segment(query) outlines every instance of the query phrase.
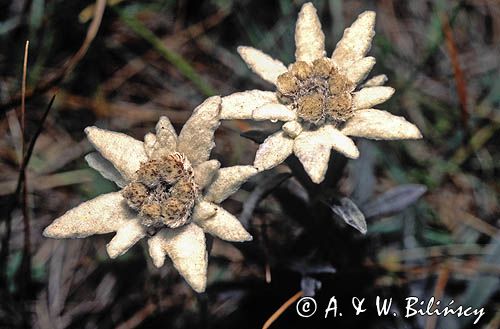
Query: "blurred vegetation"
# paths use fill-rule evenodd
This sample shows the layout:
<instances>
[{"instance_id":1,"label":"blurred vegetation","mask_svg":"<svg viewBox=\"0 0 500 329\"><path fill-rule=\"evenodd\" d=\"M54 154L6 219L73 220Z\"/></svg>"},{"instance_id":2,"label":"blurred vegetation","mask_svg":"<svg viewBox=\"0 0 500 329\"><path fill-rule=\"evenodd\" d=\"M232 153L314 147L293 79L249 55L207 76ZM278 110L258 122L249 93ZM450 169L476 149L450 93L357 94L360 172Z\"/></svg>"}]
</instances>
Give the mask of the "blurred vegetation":
<instances>
[{"instance_id":1,"label":"blurred vegetation","mask_svg":"<svg viewBox=\"0 0 500 329\"><path fill-rule=\"evenodd\" d=\"M363 0L313 1L321 18L328 52L332 51L347 26L364 10L377 10L377 34L370 54L378 60L372 75L386 73L397 94L381 107L418 125L425 138L421 141L385 142L356 141L363 156L352 162L334 154L329 179L317 192L301 179L295 160L258 176L224 205L239 217L255 238L252 243L232 244L212 239L208 292L197 296L170 265L155 270L141 245L115 260L108 259L104 248L110 236L64 241L44 239L40 232L54 219L81 202L116 188L84 164L83 156L91 150L82 130L90 125L127 133L139 139L152 129L160 115L168 115L177 130L207 95L272 87L252 74L236 54L237 45L251 45L287 63L293 62L295 20L302 1L227 0L195 1L156 0L148 1L110 0L100 21L97 1L0 0L0 236L0 327L73 328L154 328L259 328L285 302L301 290L315 293L319 305L326 305L331 296L337 296L340 305L350 305L350 297L393 297L400 311L405 296L435 297L477 307L484 306L486 313L477 327L500 328L500 236L499 232L500 116L500 2L489 0L431 0L427 1ZM300 320L292 304L270 328L473 328L470 319L378 317L370 311L361 316L323 319L323 314ZM214 156L225 165L252 163L259 133L277 128L272 123L224 122L217 132ZM333 210L344 196L354 200L369 221L366 237L344 223ZM25 146L43 125L26 172L25 195L15 193ZM21 119L21 88L25 40L29 40L25 124ZM57 96L45 122L41 119L53 94Z\"/></svg>"}]
</instances>

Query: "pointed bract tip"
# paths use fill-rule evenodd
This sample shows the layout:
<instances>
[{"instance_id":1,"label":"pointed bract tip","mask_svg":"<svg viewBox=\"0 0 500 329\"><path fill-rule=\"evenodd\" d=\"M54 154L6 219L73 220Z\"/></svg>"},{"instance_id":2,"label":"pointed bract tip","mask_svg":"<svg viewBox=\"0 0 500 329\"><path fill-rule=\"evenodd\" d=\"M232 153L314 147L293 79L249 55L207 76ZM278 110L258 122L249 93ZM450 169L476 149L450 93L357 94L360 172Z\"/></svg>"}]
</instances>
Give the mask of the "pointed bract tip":
<instances>
[{"instance_id":1,"label":"pointed bract tip","mask_svg":"<svg viewBox=\"0 0 500 329\"><path fill-rule=\"evenodd\" d=\"M88 135L90 134L97 129L100 129L95 126L88 126L90 127L86 127L84 130L85 134Z\"/></svg>"},{"instance_id":2,"label":"pointed bract tip","mask_svg":"<svg viewBox=\"0 0 500 329\"><path fill-rule=\"evenodd\" d=\"M241 228L238 232L232 231L234 232L227 232L227 234L221 234L217 237L225 241L234 242L248 242L253 241L253 236L242 227Z\"/></svg>"},{"instance_id":3,"label":"pointed bract tip","mask_svg":"<svg viewBox=\"0 0 500 329\"><path fill-rule=\"evenodd\" d=\"M242 51L243 52L247 51L245 50L249 48L248 46L238 46L237 48L237 52L241 55L242 55Z\"/></svg>"},{"instance_id":4,"label":"pointed bract tip","mask_svg":"<svg viewBox=\"0 0 500 329\"><path fill-rule=\"evenodd\" d=\"M206 289L206 282L197 284L199 283L189 282L190 286L198 293L204 293Z\"/></svg>"},{"instance_id":5,"label":"pointed bract tip","mask_svg":"<svg viewBox=\"0 0 500 329\"><path fill-rule=\"evenodd\" d=\"M423 137L422 133L416 125L410 123L411 126L406 129L408 129L406 133L404 138L401 139L406 139L415 140L422 139Z\"/></svg>"},{"instance_id":6,"label":"pointed bract tip","mask_svg":"<svg viewBox=\"0 0 500 329\"><path fill-rule=\"evenodd\" d=\"M122 254L115 249L110 247L110 243L109 242L106 246L106 250L108 255L111 259L114 259L121 255Z\"/></svg>"},{"instance_id":7,"label":"pointed bract tip","mask_svg":"<svg viewBox=\"0 0 500 329\"><path fill-rule=\"evenodd\" d=\"M313 3L312 2L308 2L302 5L304 6L301 7L301 11L305 10L306 8L310 9L308 8L312 9L316 10L316 9Z\"/></svg>"},{"instance_id":8,"label":"pointed bract tip","mask_svg":"<svg viewBox=\"0 0 500 329\"><path fill-rule=\"evenodd\" d=\"M42 233L43 236L47 238L56 238L56 234L55 234L53 225L50 225L44 229Z\"/></svg>"},{"instance_id":9,"label":"pointed bract tip","mask_svg":"<svg viewBox=\"0 0 500 329\"><path fill-rule=\"evenodd\" d=\"M352 159L358 159L360 155L359 151L357 148L356 150L352 150L354 151L350 154L349 155L348 157Z\"/></svg>"},{"instance_id":10,"label":"pointed bract tip","mask_svg":"<svg viewBox=\"0 0 500 329\"><path fill-rule=\"evenodd\" d=\"M375 21L376 17L376 12L374 11L369 10L361 13L358 17L359 18L367 19L368 20Z\"/></svg>"},{"instance_id":11,"label":"pointed bract tip","mask_svg":"<svg viewBox=\"0 0 500 329\"><path fill-rule=\"evenodd\" d=\"M315 176L313 177L309 176L312 182L316 184L320 184L324 179L325 178L323 174L322 176Z\"/></svg>"},{"instance_id":12,"label":"pointed bract tip","mask_svg":"<svg viewBox=\"0 0 500 329\"><path fill-rule=\"evenodd\" d=\"M161 268L164 264L164 258L156 258L156 257L152 259L153 261L154 266L157 268Z\"/></svg>"}]
</instances>

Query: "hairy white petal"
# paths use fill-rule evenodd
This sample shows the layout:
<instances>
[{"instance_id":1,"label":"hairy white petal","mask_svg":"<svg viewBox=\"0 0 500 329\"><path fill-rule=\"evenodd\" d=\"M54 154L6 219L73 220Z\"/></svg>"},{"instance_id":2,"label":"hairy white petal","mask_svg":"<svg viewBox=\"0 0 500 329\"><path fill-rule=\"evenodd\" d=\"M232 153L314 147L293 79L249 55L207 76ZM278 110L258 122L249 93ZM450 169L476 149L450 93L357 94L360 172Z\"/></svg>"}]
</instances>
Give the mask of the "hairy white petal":
<instances>
[{"instance_id":1,"label":"hairy white petal","mask_svg":"<svg viewBox=\"0 0 500 329\"><path fill-rule=\"evenodd\" d=\"M414 125L406 120L402 117L393 115L388 112L374 109L357 110L353 117L349 119L341 130L342 133L349 136L362 137L373 139L383 139L387 140L406 139L416 139L423 138L418 128Z\"/></svg>"},{"instance_id":2,"label":"hairy white petal","mask_svg":"<svg viewBox=\"0 0 500 329\"><path fill-rule=\"evenodd\" d=\"M148 158L151 158L152 154L154 151L155 146L156 142L156 135L152 133L147 133L144 137L144 148Z\"/></svg>"},{"instance_id":3,"label":"hairy white petal","mask_svg":"<svg viewBox=\"0 0 500 329\"><path fill-rule=\"evenodd\" d=\"M109 256L113 259L125 253L134 245L146 235L146 229L140 222L139 218L135 218L128 221L122 226L118 229L116 234L111 241L107 244L106 248Z\"/></svg>"},{"instance_id":4,"label":"hairy white petal","mask_svg":"<svg viewBox=\"0 0 500 329\"><path fill-rule=\"evenodd\" d=\"M200 200L200 201L196 203L193 209L192 218L193 222L198 222L202 220L204 220L213 216L217 213L218 208L212 203L204 200Z\"/></svg>"},{"instance_id":5,"label":"hairy white petal","mask_svg":"<svg viewBox=\"0 0 500 329\"><path fill-rule=\"evenodd\" d=\"M381 74L373 77L365 82L362 87L370 87L381 86L385 84L388 80L387 76L385 74Z\"/></svg>"},{"instance_id":6,"label":"hairy white petal","mask_svg":"<svg viewBox=\"0 0 500 329\"><path fill-rule=\"evenodd\" d=\"M325 37L322 31L320 22L316 12L316 9L313 4L309 2L303 5L299 13L296 25L295 34L296 53L295 53L296 61L302 61L311 62L325 56Z\"/></svg>"},{"instance_id":7,"label":"hairy white petal","mask_svg":"<svg viewBox=\"0 0 500 329\"><path fill-rule=\"evenodd\" d=\"M214 176L220 167L219 161L215 160L210 160L203 162L194 168L194 178L197 185L202 189L204 188L212 182Z\"/></svg>"},{"instance_id":8,"label":"hairy white petal","mask_svg":"<svg viewBox=\"0 0 500 329\"><path fill-rule=\"evenodd\" d=\"M348 157L353 158L359 157L359 151L352 140L340 132L333 125L325 125L314 131L303 131L295 140L293 151L299 159L313 182L318 183L322 182L327 171L330 154L332 148Z\"/></svg>"},{"instance_id":9,"label":"hairy white petal","mask_svg":"<svg viewBox=\"0 0 500 329\"><path fill-rule=\"evenodd\" d=\"M256 90L251 90L249 91L239 92L223 97L221 107L221 119L252 119L252 112L256 109L268 103L278 103L275 92Z\"/></svg>"},{"instance_id":10,"label":"hairy white petal","mask_svg":"<svg viewBox=\"0 0 500 329\"><path fill-rule=\"evenodd\" d=\"M290 121L283 124L282 129L285 132L292 138L295 138L302 132L303 128L301 124L299 122L295 121Z\"/></svg>"},{"instance_id":11,"label":"hairy white petal","mask_svg":"<svg viewBox=\"0 0 500 329\"><path fill-rule=\"evenodd\" d=\"M359 151L353 141L348 137L343 134L332 125L326 125L322 128L325 139L328 139L332 148L336 150L337 152L341 153L347 157L354 159L359 158Z\"/></svg>"},{"instance_id":12,"label":"hairy white petal","mask_svg":"<svg viewBox=\"0 0 500 329\"><path fill-rule=\"evenodd\" d=\"M176 142L177 136L177 134L170 120L167 116L161 116L155 127L157 138L161 138L157 135L165 135L166 139L169 141ZM167 144L162 141L160 141L160 143L165 144ZM168 132L168 136L167 134L166 132Z\"/></svg>"},{"instance_id":13,"label":"hairy white petal","mask_svg":"<svg viewBox=\"0 0 500 329\"><path fill-rule=\"evenodd\" d=\"M165 116L161 116L156 126L156 134L154 143L151 149L151 153L148 155L152 158L157 158L163 156L168 155L176 151L177 147L177 135L174 128L169 119ZM145 145L147 151L148 149L148 145Z\"/></svg>"},{"instance_id":14,"label":"hairy white petal","mask_svg":"<svg viewBox=\"0 0 500 329\"><path fill-rule=\"evenodd\" d=\"M366 11L359 15L355 22L349 28L345 29L342 39L338 42L331 58L336 62L336 64L343 68L348 69L350 65L364 57L370 49L372 40L375 34L374 28L376 15L374 11Z\"/></svg>"},{"instance_id":15,"label":"hairy white petal","mask_svg":"<svg viewBox=\"0 0 500 329\"><path fill-rule=\"evenodd\" d=\"M104 158L111 162L116 169L120 172L125 179L130 180L134 180L136 172L139 168L142 162L147 161L147 155L146 155L143 142L137 140L122 133L115 132L102 129L95 127L87 127L85 131L89 140Z\"/></svg>"},{"instance_id":16,"label":"hairy white petal","mask_svg":"<svg viewBox=\"0 0 500 329\"><path fill-rule=\"evenodd\" d=\"M105 178L109 180L114 182L118 187L124 187L127 183L127 182L111 163L103 157L97 152L93 152L85 156L86 161L90 167L96 170Z\"/></svg>"},{"instance_id":17,"label":"hairy white petal","mask_svg":"<svg viewBox=\"0 0 500 329\"><path fill-rule=\"evenodd\" d=\"M233 166L231 167L223 168L218 171L211 185L207 187L205 197L206 200L211 202L220 203L239 189L242 184L257 173L257 169L252 166Z\"/></svg>"},{"instance_id":18,"label":"hairy white petal","mask_svg":"<svg viewBox=\"0 0 500 329\"><path fill-rule=\"evenodd\" d=\"M209 159L210 153L212 149L215 145L214 140L214 133L220 124L220 118L221 98L218 96L213 96L206 100L194 110L192 115L185 124L180 133L178 139L177 150L180 152L185 154L193 166L195 166Z\"/></svg>"},{"instance_id":19,"label":"hairy white petal","mask_svg":"<svg viewBox=\"0 0 500 329\"><path fill-rule=\"evenodd\" d=\"M102 195L83 203L67 212L63 215L55 220L43 231L43 236L53 238L84 238L92 235L109 233L117 230L125 223L129 220L136 218L136 215L131 212L120 192L114 192Z\"/></svg>"},{"instance_id":20,"label":"hairy white petal","mask_svg":"<svg viewBox=\"0 0 500 329\"><path fill-rule=\"evenodd\" d=\"M266 170L275 167L281 163L292 153L293 149L293 139L289 137L286 133L280 130L266 138L266 140L260 145L258 151L257 149L256 157L254 161L254 167L256 167L258 171Z\"/></svg>"},{"instance_id":21,"label":"hairy white petal","mask_svg":"<svg viewBox=\"0 0 500 329\"><path fill-rule=\"evenodd\" d=\"M331 150L331 146L329 140L325 139L323 132L318 130L319 131L304 131L296 138L293 147L293 151L302 164L306 172L314 183L319 183L323 181L327 170Z\"/></svg>"},{"instance_id":22,"label":"hairy white petal","mask_svg":"<svg viewBox=\"0 0 500 329\"><path fill-rule=\"evenodd\" d=\"M395 92L394 88L390 87L380 86L374 87L366 87L357 92L354 93L353 98L353 106L355 110L363 109L367 109L384 102L388 100Z\"/></svg>"},{"instance_id":23,"label":"hairy white petal","mask_svg":"<svg viewBox=\"0 0 500 329\"><path fill-rule=\"evenodd\" d=\"M199 225L205 231L223 240L236 242L251 241L252 237L241 224L237 218L216 204L211 204L212 208L216 209L216 213L212 216L204 219L193 219L197 225Z\"/></svg>"},{"instance_id":24,"label":"hairy white petal","mask_svg":"<svg viewBox=\"0 0 500 329\"><path fill-rule=\"evenodd\" d=\"M206 286L208 258L205 242L205 236L203 230L195 224L192 223L176 229L164 229L148 240L149 252L156 267L160 267L164 264L165 256L168 255L172 260L174 266L185 279L192 288L199 293L205 291Z\"/></svg>"},{"instance_id":25,"label":"hairy white petal","mask_svg":"<svg viewBox=\"0 0 500 329\"><path fill-rule=\"evenodd\" d=\"M295 120L297 116L295 112L288 107L282 104L276 103L268 103L254 110L252 114L252 119L259 121L265 120L278 121L288 121Z\"/></svg>"},{"instance_id":26,"label":"hairy white petal","mask_svg":"<svg viewBox=\"0 0 500 329\"><path fill-rule=\"evenodd\" d=\"M372 69L376 62L374 57L369 56L361 59L355 62L349 66L345 69L347 78L356 85L365 79L369 73Z\"/></svg>"},{"instance_id":27,"label":"hairy white petal","mask_svg":"<svg viewBox=\"0 0 500 329\"><path fill-rule=\"evenodd\" d=\"M285 66L281 61L274 59L261 51L251 47L240 46L236 49L240 55L252 71L258 75L263 79L273 84L276 84L276 80L278 76L288 71Z\"/></svg>"}]
</instances>

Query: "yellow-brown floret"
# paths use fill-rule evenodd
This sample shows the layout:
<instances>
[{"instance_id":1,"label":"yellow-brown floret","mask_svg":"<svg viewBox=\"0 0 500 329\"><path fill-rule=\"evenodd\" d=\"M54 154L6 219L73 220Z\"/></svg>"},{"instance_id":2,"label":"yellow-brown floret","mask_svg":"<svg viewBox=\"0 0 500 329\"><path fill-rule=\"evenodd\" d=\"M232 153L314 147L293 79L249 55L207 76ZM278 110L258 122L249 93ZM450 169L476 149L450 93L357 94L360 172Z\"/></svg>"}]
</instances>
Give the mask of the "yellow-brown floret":
<instances>
[{"instance_id":1,"label":"yellow-brown floret","mask_svg":"<svg viewBox=\"0 0 500 329\"><path fill-rule=\"evenodd\" d=\"M280 75L277 79L277 91L278 99L285 104L291 104L292 108L296 111L299 118L304 122L315 125L319 125L327 121L336 124L344 122L353 115L352 104L352 97L351 93L355 87L335 65L329 58L323 58L315 60L312 64L301 61L296 62L291 65L288 71Z\"/></svg>"},{"instance_id":2,"label":"yellow-brown floret","mask_svg":"<svg viewBox=\"0 0 500 329\"><path fill-rule=\"evenodd\" d=\"M131 182L122 190L122 194L130 207L138 211L141 216L142 224L153 229L158 229L162 227L177 228L190 222L192 209L198 196L199 191L194 179L194 175L193 170L189 162L182 154L176 152L169 155L156 159L152 159L142 164L137 173L137 178Z\"/></svg>"}]
</instances>

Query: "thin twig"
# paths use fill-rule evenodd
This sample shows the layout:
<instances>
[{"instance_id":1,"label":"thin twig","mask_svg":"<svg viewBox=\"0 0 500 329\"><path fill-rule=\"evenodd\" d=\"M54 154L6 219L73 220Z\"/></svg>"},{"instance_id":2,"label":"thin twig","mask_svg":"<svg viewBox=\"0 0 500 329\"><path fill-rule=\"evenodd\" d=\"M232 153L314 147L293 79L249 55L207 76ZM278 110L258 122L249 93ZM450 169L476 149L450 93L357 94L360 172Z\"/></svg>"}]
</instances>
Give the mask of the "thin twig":
<instances>
[{"instance_id":1,"label":"thin twig","mask_svg":"<svg viewBox=\"0 0 500 329\"><path fill-rule=\"evenodd\" d=\"M96 4L95 8L94 17L87 31L85 39L80 48L70 59L65 65L65 70L63 76L64 77L71 72L80 60L84 57L87 52L99 29L105 9L106 5L106 0L96 0Z\"/></svg>"},{"instance_id":2,"label":"thin twig","mask_svg":"<svg viewBox=\"0 0 500 329\"><path fill-rule=\"evenodd\" d=\"M31 247L30 236L31 232L28 208L28 182L26 176L26 169L24 157L26 144L26 125L25 104L26 88L27 66L28 57L29 41L26 41L24 55L22 82L21 121L22 132L21 136L22 142L22 152L23 156L22 161L20 164L20 169L23 173L24 179L22 182L22 199L21 203L23 219L23 226L24 240L23 251L20 269L20 277L21 291L28 292L31 285Z\"/></svg>"},{"instance_id":3,"label":"thin twig","mask_svg":"<svg viewBox=\"0 0 500 329\"><path fill-rule=\"evenodd\" d=\"M24 154L25 136L25 107L26 87L27 65L28 56L29 42L30 41L26 41L25 46L24 54L23 67L22 79L21 94L21 120L22 140L22 144L23 150L22 154Z\"/></svg>"},{"instance_id":4,"label":"thin twig","mask_svg":"<svg viewBox=\"0 0 500 329\"><path fill-rule=\"evenodd\" d=\"M434 296L436 300L440 300L443 296L445 288L448 282L450 276L450 272L449 268L446 262L439 272L435 288L432 296ZM438 318L436 314L428 317L425 325L425 329L435 329L436 327Z\"/></svg>"},{"instance_id":5,"label":"thin twig","mask_svg":"<svg viewBox=\"0 0 500 329\"><path fill-rule=\"evenodd\" d=\"M456 84L456 88L459 100L461 109L461 114L462 124L465 131L467 128L469 115L467 107L467 102L468 98L467 91L467 87L463 72L460 63L458 56L458 52L455 41L453 36L453 32L451 27L447 16L443 12L441 19L442 27L446 45L450 58L452 65L455 80Z\"/></svg>"},{"instance_id":6,"label":"thin twig","mask_svg":"<svg viewBox=\"0 0 500 329\"><path fill-rule=\"evenodd\" d=\"M273 313L264 324L262 328L263 329L268 329L277 318L287 309L297 300L301 297L302 297L303 293L302 291L299 291L290 298Z\"/></svg>"}]
</instances>

